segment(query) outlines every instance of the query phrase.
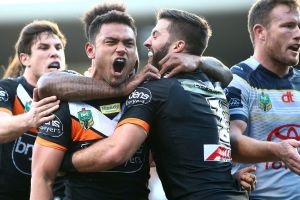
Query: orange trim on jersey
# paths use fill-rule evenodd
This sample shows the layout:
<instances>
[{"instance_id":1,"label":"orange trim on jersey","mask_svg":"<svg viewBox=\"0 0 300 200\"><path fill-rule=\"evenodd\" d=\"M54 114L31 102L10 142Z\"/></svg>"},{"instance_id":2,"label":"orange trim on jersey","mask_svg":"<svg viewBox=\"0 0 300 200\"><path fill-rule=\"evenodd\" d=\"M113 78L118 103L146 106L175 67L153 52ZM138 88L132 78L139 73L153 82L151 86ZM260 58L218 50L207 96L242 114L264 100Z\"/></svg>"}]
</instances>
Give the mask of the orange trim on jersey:
<instances>
[{"instance_id":1,"label":"orange trim on jersey","mask_svg":"<svg viewBox=\"0 0 300 200\"><path fill-rule=\"evenodd\" d=\"M35 142L36 142L41 145L44 146L60 150L65 151L67 151L67 148L56 143L54 143L39 137L37 137Z\"/></svg>"},{"instance_id":2,"label":"orange trim on jersey","mask_svg":"<svg viewBox=\"0 0 300 200\"><path fill-rule=\"evenodd\" d=\"M85 129L81 127L80 122L72 118L72 140L75 141L79 141L92 140L101 139L104 137L94 131L90 129Z\"/></svg>"},{"instance_id":3,"label":"orange trim on jersey","mask_svg":"<svg viewBox=\"0 0 300 200\"><path fill-rule=\"evenodd\" d=\"M146 133L148 134L150 129L150 125L146 122L140 119L134 118L129 118L125 119L118 123L117 126L118 127L124 124L129 123L138 125L145 129Z\"/></svg>"},{"instance_id":4,"label":"orange trim on jersey","mask_svg":"<svg viewBox=\"0 0 300 200\"><path fill-rule=\"evenodd\" d=\"M25 113L25 109L24 109L23 105L17 97L16 95L14 103L14 108L13 113L14 115L23 114ZM37 128L30 128L29 131L33 133L37 133L38 132Z\"/></svg>"},{"instance_id":5,"label":"orange trim on jersey","mask_svg":"<svg viewBox=\"0 0 300 200\"><path fill-rule=\"evenodd\" d=\"M16 95L14 102L14 106L13 113L14 115L23 114L25 112L24 108L22 104Z\"/></svg>"},{"instance_id":6,"label":"orange trim on jersey","mask_svg":"<svg viewBox=\"0 0 300 200\"><path fill-rule=\"evenodd\" d=\"M0 112L4 112L9 114L12 115L12 113L9 109L5 108L0 108Z\"/></svg>"}]
</instances>

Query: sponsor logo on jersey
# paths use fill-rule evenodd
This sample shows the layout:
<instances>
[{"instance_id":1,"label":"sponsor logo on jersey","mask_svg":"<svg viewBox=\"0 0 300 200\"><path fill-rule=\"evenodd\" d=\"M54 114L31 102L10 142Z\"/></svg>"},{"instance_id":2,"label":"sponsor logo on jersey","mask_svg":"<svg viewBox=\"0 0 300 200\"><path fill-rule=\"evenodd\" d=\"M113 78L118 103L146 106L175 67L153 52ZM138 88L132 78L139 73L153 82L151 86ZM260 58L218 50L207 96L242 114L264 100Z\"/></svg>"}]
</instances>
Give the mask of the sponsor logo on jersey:
<instances>
[{"instance_id":1,"label":"sponsor logo on jersey","mask_svg":"<svg viewBox=\"0 0 300 200\"><path fill-rule=\"evenodd\" d=\"M231 157L231 149L228 147L220 145L214 144L205 144L204 147L204 161L216 161L227 162L231 162L232 158Z\"/></svg>"},{"instance_id":2,"label":"sponsor logo on jersey","mask_svg":"<svg viewBox=\"0 0 300 200\"><path fill-rule=\"evenodd\" d=\"M152 97L151 91L148 89L143 87L139 87L133 91L129 96L126 102L126 106L131 106L147 104L151 101Z\"/></svg>"},{"instance_id":3,"label":"sponsor logo on jersey","mask_svg":"<svg viewBox=\"0 0 300 200\"><path fill-rule=\"evenodd\" d=\"M287 125L280 126L272 130L269 134L267 138L267 141L279 142L283 140L292 139L294 139L300 141L300 135L299 137L300 129L300 125L296 124L285 124ZM277 161L273 162L266 162L265 165L265 169L268 170L272 170L270 169L276 170L283 169L288 170L288 168L286 164L284 162L280 161Z\"/></svg>"},{"instance_id":4,"label":"sponsor logo on jersey","mask_svg":"<svg viewBox=\"0 0 300 200\"><path fill-rule=\"evenodd\" d=\"M39 133L53 137L60 137L63 133L63 125L60 119L56 116L54 116L56 117L52 120L43 124L39 127Z\"/></svg>"},{"instance_id":5,"label":"sponsor logo on jersey","mask_svg":"<svg viewBox=\"0 0 300 200\"><path fill-rule=\"evenodd\" d=\"M224 92L227 98L228 102L229 109L237 108L241 108L243 107L241 99L241 90L234 87L229 87L225 89Z\"/></svg>"},{"instance_id":6,"label":"sponsor logo on jersey","mask_svg":"<svg viewBox=\"0 0 300 200\"><path fill-rule=\"evenodd\" d=\"M235 98L230 98L228 104L229 104L229 108L232 109L233 108L237 108L242 107L241 99Z\"/></svg>"},{"instance_id":7,"label":"sponsor logo on jersey","mask_svg":"<svg viewBox=\"0 0 300 200\"><path fill-rule=\"evenodd\" d=\"M16 169L23 174L31 175L31 167L32 153L33 145L37 136L29 134L28 133L24 133L24 134L16 139L15 142L14 146L12 150L12 157L13 163Z\"/></svg>"},{"instance_id":8,"label":"sponsor logo on jersey","mask_svg":"<svg viewBox=\"0 0 300 200\"><path fill-rule=\"evenodd\" d=\"M285 92L287 93L283 94L281 98L282 98L282 102L287 103L293 103L294 102L293 97L293 96L292 92L288 91L290 92Z\"/></svg>"},{"instance_id":9,"label":"sponsor logo on jersey","mask_svg":"<svg viewBox=\"0 0 300 200\"><path fill-rule=\"evenodd\" d=\"M82 110L78 112L78 117L81 127L85 129L89 129L94 123L92 114L91 110L87 110L84 108L82 108Z\"/></svg>"},{"instance_id":10,"label":"sponsor logo on jersey","mask_svg":"<svg viewBox=\"0 0 300 200\"><path fill-rule=\"evenodd\" d=\"M113 104L112 104L100 106L100 111L104 114L119 113L121 111L121 107L120 103L115 103Z\"/></svg>"},{"instance_id":11,"label":"sponsor logo on jersey","mask_svg":"<svg viewBox=\"0 0 300 200\"><path fill-rule=\"evenodd\" d=\"M5 90L1 87L0 88L0 100L1 102L5 102L8 101L9 97L7 91Z\"/></svg>"},{"instance_id":12,"label":"sponsor logo on jersey","mask_svg":"<svg viewBox=\"0 0 300 200\"><path fill-rule=\"evenodd\" d=\"M29 109L30 111L32 101L27 101L29 102L25 102L24 109L25 112L29 112Z\"/></svg>"},{"instance_id":13,"label":"sponsor logo on jersey","mask_svg":"<svg viewBox=\"0 0 300 200\"><path fill-rule=\"evenodd\" d=\"M264 93L263 91L262 93L258 95L259 107L259 108L265 112L268 112L272 107L272 105L269 95Z\"/></svg>"}]
</instances>

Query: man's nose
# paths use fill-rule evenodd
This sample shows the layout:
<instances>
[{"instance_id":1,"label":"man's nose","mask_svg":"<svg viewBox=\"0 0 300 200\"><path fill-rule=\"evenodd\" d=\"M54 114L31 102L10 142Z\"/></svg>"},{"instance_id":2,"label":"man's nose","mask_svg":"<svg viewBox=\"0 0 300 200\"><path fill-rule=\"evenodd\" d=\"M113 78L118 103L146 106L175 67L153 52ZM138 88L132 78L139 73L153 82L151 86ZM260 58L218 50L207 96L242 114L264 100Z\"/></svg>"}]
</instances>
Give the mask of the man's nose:
<instances>
[{"instance_id":1,"label":"man's nose","mask_svg":"<svg viewBox=\"0 0 300 200\"><path fill-rule=\"evenodd\" d=\"M151 41L150 37L147 39L146 40L144 43L144 46L148 48L152 47L151 46Z\"/></svg>"}]
</instances>

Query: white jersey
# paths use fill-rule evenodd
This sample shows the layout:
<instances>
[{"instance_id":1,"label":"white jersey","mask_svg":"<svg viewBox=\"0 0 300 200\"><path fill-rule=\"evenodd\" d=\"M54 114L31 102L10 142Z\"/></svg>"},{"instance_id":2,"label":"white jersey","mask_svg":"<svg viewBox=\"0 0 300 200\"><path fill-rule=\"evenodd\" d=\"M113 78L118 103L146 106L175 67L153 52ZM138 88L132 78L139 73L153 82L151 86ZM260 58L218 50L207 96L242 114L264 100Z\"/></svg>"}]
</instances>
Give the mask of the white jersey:
<instances>
[{"instance_id":1,"label":"white jersey","mask_svg":"<svg viewBox=\"0 0 300 200\"><path fill-rule=\"evenodd\" d=\"M225 90L229 102L230 116L231 120L244 120L248 125L245 135L247 135L258 140L278 142L287 139L293 139L300 140L300 91L292 89L290 80L296 70L291 68L288 75L281 78L266 69L252 57L232 67L232 71L235 76L229 86ZM257 184L256 188L250 195L252 200L300 200L300 191L299 187L300 181L300 176L290 171L282 161L276 162L267 162L256 164L257 169L255 173L257 177ZM234 170L245 167L246 165L239 164L235 166Z\"/></svg>"}]
</instances>

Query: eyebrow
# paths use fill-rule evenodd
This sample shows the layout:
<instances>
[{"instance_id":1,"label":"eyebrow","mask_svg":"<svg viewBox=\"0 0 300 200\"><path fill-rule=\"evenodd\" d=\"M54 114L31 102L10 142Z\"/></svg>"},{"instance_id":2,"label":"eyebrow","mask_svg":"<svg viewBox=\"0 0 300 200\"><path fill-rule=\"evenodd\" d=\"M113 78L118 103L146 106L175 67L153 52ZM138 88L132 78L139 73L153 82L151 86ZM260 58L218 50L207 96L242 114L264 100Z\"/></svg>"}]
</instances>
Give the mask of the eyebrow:
<instances>
[{"instance_id":1,"label":"eyebrow","mask_svg":"<svg viewBox=\"0 0 300 200\"><path fill-rule=\"evenodd\" d=\"M120 40L118 38L112 37L106 37L105 40ZM125 42L131 41L135 41L135 39L133 38L126 38L122 41L127 41Z\"/></svg>"}]
</instances>

